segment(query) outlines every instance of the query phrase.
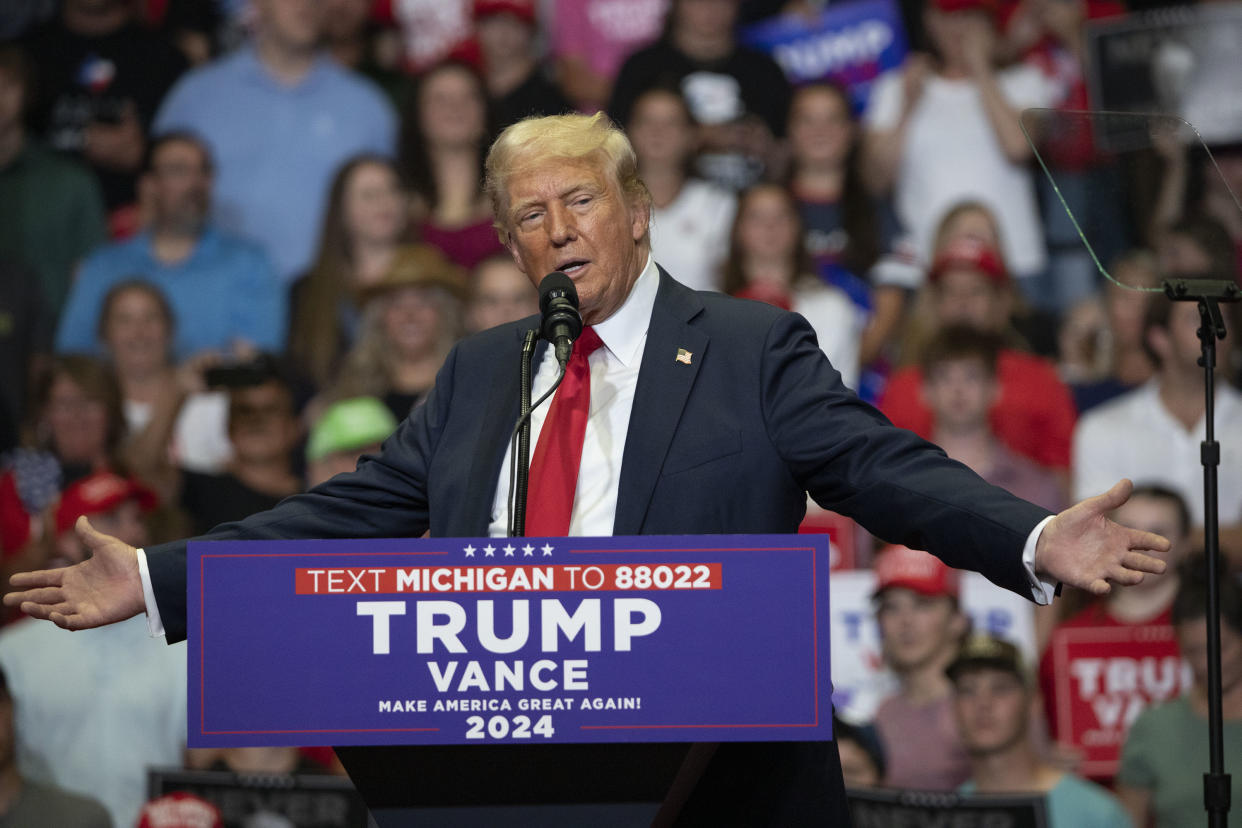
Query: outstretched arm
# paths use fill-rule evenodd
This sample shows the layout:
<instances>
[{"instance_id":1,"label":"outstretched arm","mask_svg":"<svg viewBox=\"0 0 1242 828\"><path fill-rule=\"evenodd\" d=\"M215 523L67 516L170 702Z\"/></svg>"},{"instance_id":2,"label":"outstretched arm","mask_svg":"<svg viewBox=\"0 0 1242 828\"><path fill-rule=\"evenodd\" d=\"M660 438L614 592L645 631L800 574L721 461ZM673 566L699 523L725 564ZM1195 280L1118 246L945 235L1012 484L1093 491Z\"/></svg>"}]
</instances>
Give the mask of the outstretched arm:
<instances>
[{"instance_id":1,"label":"outstretched arm","mask_svg":"<svg viewBox=\"0 0 1242 828\"><path fill-rule=\"evenodd\" d=\"M1128 500L1133 489L1131 481L1123 479L1104 494L1085 499L1057 515L1046 525L1037 542L1035 560L1036 574L1080 588L1099 596L1109 594L1113 584L1133 585L1141 582L1146 574L1162 574L1166 563L1148 553L1166 553L1171 543L1162 536L1121 526L1106 516Z\"/></svg>"},{"instance_id":2,"label":"outstretched arm","mask_svg":"<svg viewBox=\"0 0 1242 828\"><path fill-rule=\"evenodd\" d=\"M49 620L64 629L75 630L96 627L127 619L145 610L136 549L111 536L96 531L84 515L78 519L75 530L92 555L74 566L15 574L9 581L18 590L4 596L4 605L17 606L30 617Z\"/></svg>"}]
</instances>

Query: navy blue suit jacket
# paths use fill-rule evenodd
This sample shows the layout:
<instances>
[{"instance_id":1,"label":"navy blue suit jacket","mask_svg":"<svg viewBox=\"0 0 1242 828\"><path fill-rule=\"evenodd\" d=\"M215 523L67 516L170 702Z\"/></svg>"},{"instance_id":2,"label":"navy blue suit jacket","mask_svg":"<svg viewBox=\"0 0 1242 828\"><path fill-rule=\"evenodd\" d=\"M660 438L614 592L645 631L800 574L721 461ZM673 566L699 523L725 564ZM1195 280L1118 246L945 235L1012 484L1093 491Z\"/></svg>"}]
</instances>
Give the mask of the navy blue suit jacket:
<instances>
[{"instance_id":1,"label":"navy blue suit jacket","mask_svg":"<svg viewBox=\"0 0 1242 828\"><path fill-rule=\"evenodd\" d=\"M763 304L689 290L661 272L623 453L614 534L793 533L804 515L807 491L824 507L851 517L882 539L932 551L952 566L979 571L998 585L1031 597L1020 554L1028 534L1049 512L992 486L913 433L897 428L843 386L803 317ZM499 472L519 406L518 364L523 333L535 323L530 318L464 339L449 355L428 398L384 444L380 455L363 459L355 472L337 477L270 510L214 530L203 539L235 538L256 539L413 536L474 537L487 535ZM185 637L185 541L146 550L154 589L169 642ZM676 360L679 348L691 353L690 364Z\"/></svg>"}]
</instances>

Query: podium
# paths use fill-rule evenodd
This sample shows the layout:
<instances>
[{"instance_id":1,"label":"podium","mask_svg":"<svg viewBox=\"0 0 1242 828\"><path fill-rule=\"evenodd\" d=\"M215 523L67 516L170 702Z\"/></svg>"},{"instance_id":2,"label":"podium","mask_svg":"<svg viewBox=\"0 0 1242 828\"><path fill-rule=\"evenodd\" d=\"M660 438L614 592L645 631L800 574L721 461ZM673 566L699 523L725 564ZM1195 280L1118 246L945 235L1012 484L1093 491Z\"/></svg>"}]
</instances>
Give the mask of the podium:
<instances>
[{"instance_id":1,"label":"podium","mask_svg":"<svg viewBox=\"0 0 1242 828\"><path fill-rule=\"evenodd\" d=\"M828 540L821 536L648 536L613 538L200 542L189 545L189 743L191 747L333 743L378 825L730 825L850 824L831 727L828 643Z\"/></svg>"}]
</instances>

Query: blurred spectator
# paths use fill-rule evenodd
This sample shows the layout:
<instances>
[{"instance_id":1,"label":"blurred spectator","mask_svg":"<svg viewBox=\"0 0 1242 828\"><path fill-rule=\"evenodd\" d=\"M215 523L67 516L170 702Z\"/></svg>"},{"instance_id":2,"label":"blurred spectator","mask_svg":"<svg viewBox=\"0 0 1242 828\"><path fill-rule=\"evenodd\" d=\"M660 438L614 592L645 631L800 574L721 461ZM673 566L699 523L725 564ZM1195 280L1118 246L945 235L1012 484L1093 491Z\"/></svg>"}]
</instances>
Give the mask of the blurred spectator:
<instances>
[{"instance_id":1,"label":"blurred spectator","mask_svg":"<svg viewBox=\"0 0 1242 828\"><path fill-rule=\"evenodd\" d=\"M493 255L479 263L471 273L467 298L464 313L464 320L467 331L472 333L477 332L539 313L538 293L507 252Z\"/></svg>"},{"instance_id":2,"label":"blurred spectator","mask_svg":"<svg viewBox=\"0 0 1242 828\"><path fill-rule=\"evenodd\" d=\"M115 826L133 826L146 797L147 769L155 764L180 766L186 731L186 652L183 646L171 647L150 638L145 617L141 616L93 630L67 631L45 621L27 619L0 630L0 666L7 676L16 712L19 767L25 777L97 798L107 807ZM67 488L55 513L58 552L75 561L89 557L90 551L72 530L77 517L85 514L97 528L139 548L149 541L140 513L151 497L129 479L104 472L80 480Z\"/></svg>"},{"instance_id":3,"label":"blurred spectator","mask_svg":"<svg viewBox=\"0 0 1242 828\"><path fill-rule=\"evenodd\" d=\"M702 144L696 167L705 178L737 191L755 182L775 165L779 138L784 136L790 88L781 68L766 55L737 44L735 28L740 0L672 0L662 38L654 44L636 52L626 60L616 79L607 111L617 123L628 124L637 95L653 86L678 84L700 129Z\"/></svg>"},{"instance_id":4,"label":"blurred spectator","mask_svg":"<svg viewBox=\"0 0 1242 828\"><path fill-rule=\"evenodd\" d=\"M7 828L22 828L26 826L51 825L66 828L111 828L112 822L107 811L94 799L70 793L62 789L23 778L17 762L17 735L15 726L14 703L8 688L7 679L0 670L0 793L0 826Z\"/></svg>"},{"instance_id":5,"label":"blurred spectator","mask_svg":"<svg viewBox=\"0 0 1242 828\"><path fill-rule=\"evenodd\" d=\"M81 156L96 172L109 210L135 202L135 186L145 150L147 129L163 97L188 65L183 55L163 39L139 25L134 14L135 5L127 0L63 0L58 17L28 39L29 53L36 64L38 83L31 114L37 130L54 149Z\"/></svg>"},{"instance_id":6,"label":"blurred spectator","mask_svg":"<svg viewBox=\"0 0 1242 828\"><path fill-rule=\"evenodd\" d=\"M1200 525L1204 517L1203 478L1199 447L1204 435L1205 404L1203 370L1197 363L1200 355L1199 312L1194 302L1175 302L1153 294L1147 310L1144 338L1157 365L1155 377L1144 385L1091 410L1082 419L1074 433L1074 499L1103 492L1122 477L1161 483L1179 494L1188 503L1194 524ZM1225 381L1217 381L1215 388L1215 428L1222 447L1219 468L1219 515L1221 526L1242 524L1242 440L1242 396ZM1232 336L1217 344L1220 352L1227 355Z\"/></svg>"},{"instance_id":7,"label":"blurred spectator","mask_svg":"<svg viewBox=\"0 0 1242 828\"><path fill-rule=\"evenodd\" d=\"M1018 119L1021 109L1047 106L1056 100L1058 90L1035 68L1021 65L1000 71L994 67L996 5L990 0L928 0L923 18L936 56L910 55L904 68L882 77L873 88L866 116L865 166L874 192L893 193L901 225L913 234L915 251L924 262L932 258L934 231L947 209L965 199L976 199L987 205L999 219L1005 259L1018 279L1039 275L1046 265L1046 253L1031 173L1026 164L1032 153Z\"/></svg>"},{"instance_id":8,"label":"blurred spectator","mask_svg":"<svg viewBox=\"0 0 1242 828\"><path fill-rule=\"evenodd\" d=\"M495 129L499 131L525 117L561 114L571 109L571 105L555 84L548 80L543 67L536 56L535 41L537 33L535 0L474 0L475 28L481 54L483 73L490 101Z\"/></svg>"},{"instance_id":9,"label":"blurred spectator","mask_svg":"<svg viewBox=\"0 0 1242 828\"><path fill-rule=\"evenodd\" d=\"M31 63L17 44L0 44L0 254L32 269L37 279L25 289L39 288L45 307L38 316L49 329L55 323L69 287L72 272L79 259L108 236L100 188L92 175L78 164L50 151L28 134L24 123L32 85Z\"/></svg>"},{"instance_id":10,"label":"blurred spectator","mask_svg":"<svg viewBox=\"0 0 1242 828\"><path fill-rule=\"evenodd\" d=\"M382 281L363 290L364 316L359 338L345 359L337 381L327 389L327 399L334 400L363 396L381 398L400 422L434 385L435 376L461 332L461 304L465 291L465 280L461 270L430 245L419 244L400 247Z\"/></svg>"},{"instance_id":11,"label":"blurred spectator","mask_svg":"<svg viewBox=\"0 0 1242 828\"><path fill-rule=\"evenodd\" d=\"M1057 370L1062 380L1073 389L1079 384L1095 381L1107 372L1107 352L1104 346L1106 334L1106 321L1103 303L1098 295L1092 295L1077 302L1066 310L1057 331Z\"/></svg>"},{"instance_id":12,"label":"blurred spectator","mask_svg":"<svg viewBox=\"0 0 1242 828\"><path fill-rule=\"evenodd\" d=\"M171 358L175 319L165 297L157 287L141 280L118 282L105 297L98 325L98 337L112 364L120 386L127 426L130 436L129 455L136 470L168 494L167 481L157 479L169 462L191 470L212 472L220 470L232 454L227 435L228 396L220 392L209 393L203 378L203 369L218 358L215 354L195 355L179 366Z\"/></svg>"},{"instance_id":13,"label":"blurred spectator","mask_svg":"<svg viewBox=\"0 0 1242 828\"><path fill-rule=\"evenodd\" d=\"M741 194L731 236L731 246L724 273L724 288L729 294L768 302L802 314L814 329L820 346L849 387L856 388L858 376L858 338L863 325L862 316L844 292L827 284L814 275L813 266L803 244L801 220L792 197L783 187L773 184L757 184Z\"/></svg>"},{"instance_id":14,"label":"blurred spectator","mask_svg":"<svg viewBox=\"0 0 1242 828\"><path fill-rule=\"evenodd\" d=\"M390 159L366 154L350 160L338 171L332 183L315 259L309 272L291 286L291 322L288 352L298 370L318 388L329 382L361 323L355 295L360 288L379 282L390 265L398 245L409 235L407 199L401 190L398 172Z\"/></svg>"},{"instance_id":15,"label":"blurred spectator","mask_svg":"<svg viewBox=\"0 0 1242 828\"><path fill-rule=\"evenodd\" d=\"M1158 243L1165 233L1188 216L1202 215L1218 222L1233 245L1235 264L1242 261L1242 214L1236 198L1242 193L1242 144L1215 147L1210 150L1210 157L1199 148L1185 146L1174 129L1153 130L1153 145L1163 164L1149 236Z\"/></svg>"},{"instance_id":16,"label":"blurred spectator","mask_svg":"<svg viewBox=\"0 0 1242 828\"><path fill-rule=\"evenodd\" d=\"M959 790L965 794L1045 793L1049 828L1131 828L1131 822L1118 801L1105 789L1041 761L1029 731L1035 691L1016 645L985 635L971 636L946 669L953 685L953 707L962 742L970 755L971 777Z\"/></svg>"},{"instance_id":17,"label":"blurred spectator","mask_svg":"<svg viewBox=\"0 0 1242 828\"><path fill-rule=\"evenodd\" d=\"M456 263L467 269L502 248L492 221L491 207L483 190L483 163L491 138L487 95L481 78L463 62L445 62L421 75L411 106L404 114L401 148L403 174L414 198L414 214L421 240L434 245Z\"/></svg>"},{"instance_id":18,"label":"blurred spectator","mask_svg":"<svg viewBox=\"0 0 1242 828\"><path fill-rule=\"evenodd\" d=\"M146 279L160 288L172 306L178 321L174 351L180 358L205 349L227 350L241 340L253 347L276 349L283 345L287 311L285 293L260 246L220 231L207 220L212 200L213 168L207 149L198 139L186 133L166 133L152 141L143 176L151 215L148 229L130 240L109 244L91 254L83 264L71 289L56 335L57 351L98 352L97 329L103 298L116 283L133 278Z\"/></svg>"},{"instance_id":19,"label":"blurred spectator","mask_svg":"<svg viewBox=\"0 0 1242 828\"><path fill-rule=\"evenodd\" d=\"M958 573L928 553L892 545L879 553L875 564L876 588L873 596L885 663L894 673L898 682L897 692L880 703L874 718L887 766L884 782L885 786L929 790L952 790L969 776L969 761L953 723L949 680L944 673L969 629L969 619L960 611Z\"/></svg>"},{"instance_id":20,"label":"blurred spectator","mask_svg":"<svg viewBox=\"0 0 1242 828\"><path fill-rule=\"evenodd\" d=\"M728 249L728 237L736 213L737 199L733 192L691 175L693 160L698 144L696 127L683 96L675 87L655 87L638 95L631 110L631 118L626 127L637 156L639 174L651 193L653 204L650 227L653 258L680 282L698 290L720 290L722 285L721 269Z\"/></svg>"},{"instance_id":21,"label":"blurred spectator","mask_svg":"<svg viewBox=\"0 0 1242 828\"><path fill-rule=\"evenodd\" d=\"M917 268L891 254L901 232L888 201L874 202L863 183L859 159L860 136L848 96L842 88L828 83L816 83L797 88L791 101L788 128L792 162L789 183L805 225L807 248L830 281L841 286L871 315L860 342L860 361L864 366L874 361L895 338L903 316L907 290L917 287L922 275Z\"/></svg>"},{"instance_id":22,"label":"blurred spectator","mask_svg":"<svg viewBox=\"0 0 1242 828\"><path fill-rule=\"evenodd\" d=\"M1051 633L1039 665L1039 677L1050 733L1060 744L1081 753L1072 743L1092 741L1092 767L1083 773L1110 782L1122 749L1120 737L1142 708L1169 700L1182 692L1181 662L1172 628L1171 608L1180 587L1180 566L1190 552L1190 519L1184 502L1176 493L1156 485L1138 485L1128 501L1111 516L1122 525L1159 534L1171 540L1169 552L1155 555L1167 562L1168 570L1164 576L1146 578L1141 584L1114 590L1056 626ZM1089 665L1077 662L1074 646L1093 630L1101 630L1094 640L1131 664L1154 665L1134 672L1134 681L1115 681L1110 678L1087 678ZM1091 699L1113 706L1117 714L1112 723L1095 712L1101 709L1092 705L1093 722L1078 733L1066 731L1086 716L1083 701ZM1082 659L1101 665L1098 650Z\"/></svg>"},{"instance_id":23,"label":"blurred spectator","mask_svg":"<svg viewBox=\"0 0 1242 828\"><path fill-rule=\"evenodd\" d=\"M1151 290L1157 287L1160 281L1154 256L1145 250L1132 250L1116 260L1109 269L1113 279L1103 288L1103 305L1106 322L1105 339L1100 345L1100 361L1105 369L1103 375L1069 382L1080 415L1092 408L1140 385L1150 379L1153 372L1153 364L1143 343L1144 320Z\"/></svg>"},{"instance_id":24,"label":"blurred spectator","mask_svg":"<svg viewBox=\"0 0 1242 828\"><path fill-rule=\"evenodd\" d=\"M38 282L26 268L0 256L0 425L0 454L13 447L17 442L16 426L24 416L27 394L36 360L42 360L49 349L50 332L46 324Z\"/></svg>"},{"instance_id":25,"label":"blurred spectator","mask_svg":"<svg viewBox=\"0 0 1242 828\"><path fill-rule=\"evenodd\" d=\"M344 68L316 48L322 33L324 6L317 0L253 0L257 23L253 42L188 74L171 90L155 121L156 133L185 130L203 137L217 165L213 214L222 230L243 234L264 245L281 280L289 281L306 270L312 255L331 177L344 161L362 152L391 153L394 147L395 117L385 97L367 80Z\"/></svg>"},{"instance_id":26,"label":"blurred spectator","mask_svg":"<svg viewBox=\"0 0 1242 828\"><path fill-rule=\"evenodd\" d=\"M302 436L301 424L295 412L291 388L275 371L270 361L260 360L246 376L229 381L228 436L232 446L232 456L223 474L207 474L182 470L180 504L190 516L194 534L201 534L222 523L238 520L271 508L285 497L304 490L303 481L295 471L293 453Z\"/></svg>"},{"instance_id":27,"label":"blurred spectator","mask_svg":"<svg viewBox=\"0 0 1242 828\"><path fill-rule=\"evenodd\" d=\"M989 415L994 433L1007 447L1049 469L1068 470L1075 411L1070 393L1057 376L1054 365L1012 346L1001 350L996 364L1001 393ZM1009 320L1014 300L1012 282L997 250L976 237L962 234L939 253L928 273L929 321L933 330L956 323L1015 339ZM934 417L922 397L923 374L918 366L906 367L892 374L879 407L895 423L930 439L935 427Z\"/></svg>"},{"instance_id":28,"label":"blurred spectator","mask_svg":"<svg viewBox=\"0 0 1242 828\"><path fill-rule=\"evenodd\" d=\"M1204 774L1209 765L1207 606L1206 567L1201 556L1186 564L1171 614L1181 653L1190 664L1193 680L1190 690L1181 697L1143 712L1131 727L1121 755L1117 792L1138 827L1175 828L1204 823ZM1223 756L1227 773L1242 764L1242 591L1235 577L1219 572L1220 640L1220 672L1223 727ZM1230 796L1235 805L1242 800L1242 775L1232 771Z\"/></svg>"},{"instance_id":29,"label":"blurred spectator","mask_svg":"<svg viewBox=\"0 0 1242 828\"><path fill-rule=\"evenodd\" d=\"M6 584L9 572L22 570L16 557L31 540L40 540L43 526L38 518L67 485L98 471L121 469L126 428L117 381L106 365L87 356L55 357L35 382L22 446L4 458L4 470L0 477L0 556L5 561L0 571L0 583Z\"/></svg>"},{"instance_id":30,"label":"blurred spectator","mask_svg":"<svg viewBox=\"0 0 1242 828\"><path fill-rule=\"evenodd\" d=\"M378 453L381 443L397 428L398 422L381 400L373 397L357 397L339 401L329 406L311 428L306 450L308 488L312 488L340 473L354 471L362 455Z\"/></svg>"},{"instance_id":31,"label":"blurred spectator","mask_svg":"<svg viewBox=\"0 0 1242 828\"><path fill-rule=\"evenodd\" d=\"M943 329L928 345L922 360L922 395L933 417L932 441L943 448L950 457L964 463L986 480L1055 513L1065 508L1065 495L1055 475L1028 459L1016 454L997 439L988 416L1000 395L997 367L1003 341L997 334L966 326L951 326Z\"/></svg>"},{"instance_id":32,"label":"blurred spectator","mask_svg":"<svg viewBox=\"0 0 1242 828\"><path fill-rule=\"evenodd\" d=\"M1173 277L1207 278L1225 281L1237 281L1239 277L1237 253L1225 227L1221 222L1207 215L1189 215L1169 225L1157 239L1156 250L1161 272L1166 278Z\"/></svg>"},{"instance_id":33,"label":"blurred spectator","mask_svg":"<svg viewBox=\"0 0 1242 828\"><path fill-rule=\"evenodd\" d=\"M232 0L133 0L140 8L139 17L147 27L159 33L163 38L177 47L191 65L201 65L219 51L221 34L226 22L225 13Z\"/></svg>"},{"instance_id":34,"label":"blurred spectator","mask_svg":"<svg viewBox=\"0 0 1242 828\"><path fill-rule=\"evenodd\" d=\"M340 64L367 77L384 91L395 109L400 110L407 105L412 83L408 74L395 68L382 54L382 38L374 30L371 21L372 0L321 0L324 10L324 35L328 51Z\"/></svg>"},{"instance_id":35,"label":"blurred spectator","mask_svg":"<svg viewBox=\"0 0 1242 828\"><path fill-rule=\"evenodd\" d=\"M550 48L556 62L557 76L562 89L579 111L590 114L603 108L611 96L613 82L623 62L632 53L659 37L669 0L552 0Z\"/></svg>"},{"instance_id":36,"label":"blurred spectator","mask_svg":"<svg viewBox=\"0 0 1242 828\"><path fill-rule=\"evenodd\" d=\"M885 776L885 766L883 754L873 727L858 726L845 722L834 715L832 724L834 741L837 747L844 781L847 788L856 788L879 787Z\"/></svg>"}]
</instances>

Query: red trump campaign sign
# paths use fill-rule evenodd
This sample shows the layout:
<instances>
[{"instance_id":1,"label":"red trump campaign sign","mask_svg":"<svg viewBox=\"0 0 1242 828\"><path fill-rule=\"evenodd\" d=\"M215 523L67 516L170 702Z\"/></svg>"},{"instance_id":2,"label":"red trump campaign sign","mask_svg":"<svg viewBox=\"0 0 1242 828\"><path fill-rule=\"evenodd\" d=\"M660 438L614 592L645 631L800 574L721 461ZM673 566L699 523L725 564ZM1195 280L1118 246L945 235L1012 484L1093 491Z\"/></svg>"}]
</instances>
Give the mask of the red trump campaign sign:
<instances>
[{"instance_id":1,"label":"red trump campaign sign","mask_svg":"<svg viewBox=\"0 0 1242 828\"><path fill-rule=\"evenodd\" d=\"M1148 707L1179 696L1190 684L1189 669L1181 657L1167 612L1147 623L1130 624L1117 621L1098 608L1091 608L1054 630L1041 665L1041 677L1054 736L1059 741L1073 746L1082 753L1081 774L1099 779L1111 778L1117 771L1121 750L1131 723Z\"/></svg>"}]
</instances>

